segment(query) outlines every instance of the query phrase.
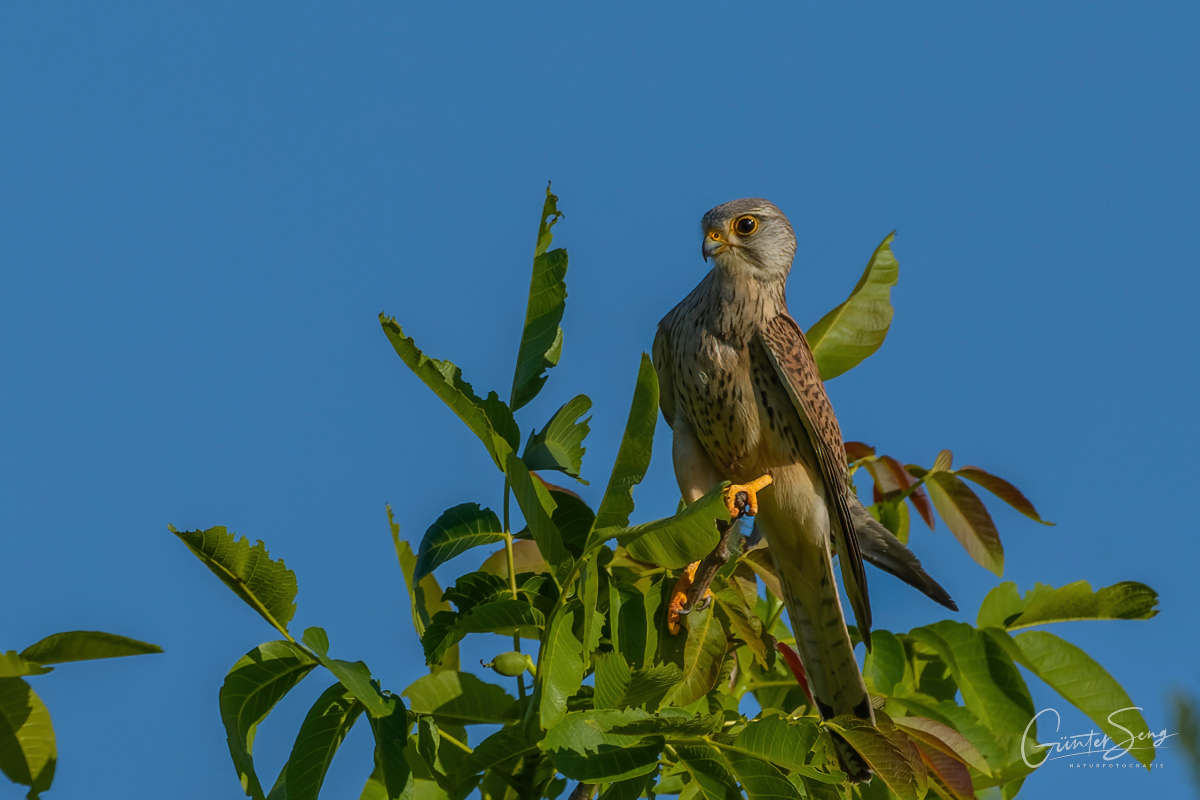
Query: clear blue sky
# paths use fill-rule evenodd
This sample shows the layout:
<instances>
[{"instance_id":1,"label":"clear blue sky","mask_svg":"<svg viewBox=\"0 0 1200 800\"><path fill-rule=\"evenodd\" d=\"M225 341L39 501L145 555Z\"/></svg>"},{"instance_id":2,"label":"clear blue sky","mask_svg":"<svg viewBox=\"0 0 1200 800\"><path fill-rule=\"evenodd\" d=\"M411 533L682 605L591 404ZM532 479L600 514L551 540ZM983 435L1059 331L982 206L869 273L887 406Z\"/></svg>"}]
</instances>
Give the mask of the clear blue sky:
<instances>
[{"instance_id":1,"label":"clear blue sky","mask_svg":"<svg viewBox=\"0 0 1200 800\"><path fill-rule=\"evenodd\" d=\"M584 471L596 499L616 449L641 351L649 349L656 321L702 277L698 220L709 207L740 196L768 196L790 215L800 242L788 300L805 327L846 296L875 245L893 228L901 272L893 331L879 354L829 387L846 436L927 465L941 447L1016 482L1057 527L1045 528L992 504L1007 551L1007 577L1020 584L1142 580L1161 591L1162 614L1151 622L1075 624L1055 631L1087 649L1126 686L1155 730L1168 725L1165 697L1172 687L1200 688L1195 480L1197 374L1195 245L1200 204L1200 14L1194 4L863 5L831 11L808 4L501 4L141 3L110 5L8 4L0 25L0 411L0 516L4 521L0 649L19 649L56 630L105 629L161 644L165 655L66 666L32 681L53 712L61 758L52 797L240 797L216 707L217 690L229 665L274 632L238 601L166 531L222 524L267 544L300 578L296 628L326 626L337 658L362 659L397 692L423 671L383 513L388 501L413 542L445 507L473 499L498 508L502 481L475 440L397 360L375 317L387 310L432 354L457 360L476 387L508 393L538 213L548 179L566 211L556 242L571 251L564 359L540 397L518 417L526 431L579 391L597 403ZM1167 750L1162 772L1082 772L1049 767L1031 777L1021 797L1181 796L1188 791L1182 759ZM941 528L915 531L914 547L972 618L993 580ZM897 582L873 572L877 625L899 631L941 618L940 609ZM307 681L259 732L261 772L273 778L307 706L327 683ZM366 725L348 738L326 782L328 797L356 797L372 761ZM661 425L656 460L636 497L642 520L669 512L677 498ZM1038 708L1064 702L1030 679ZM1064 714L1064 734L1091 724Z\"/></svg>"}]
</instances>

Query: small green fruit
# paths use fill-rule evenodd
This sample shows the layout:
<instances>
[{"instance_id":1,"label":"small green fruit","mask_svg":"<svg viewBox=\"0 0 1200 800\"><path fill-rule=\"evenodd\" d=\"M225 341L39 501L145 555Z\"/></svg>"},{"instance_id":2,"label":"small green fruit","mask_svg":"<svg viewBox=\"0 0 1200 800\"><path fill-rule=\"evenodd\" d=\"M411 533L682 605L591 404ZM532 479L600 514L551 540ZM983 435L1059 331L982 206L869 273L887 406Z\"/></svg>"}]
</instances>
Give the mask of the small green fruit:
<instances>
[{"instance_id":1,"label":"small green fruit","mask_svg":"<svg viewBox=\"0 0 1200 800\"><path fill-rule=\"evenodd\" d=\"M492 668L497 674L508 677L516 677L522 675L527 669L532 673L534 669L533 661L529 655L513 651L496 655L491 663L482 664L482 666Z\"/></svg>"}]
</instances>

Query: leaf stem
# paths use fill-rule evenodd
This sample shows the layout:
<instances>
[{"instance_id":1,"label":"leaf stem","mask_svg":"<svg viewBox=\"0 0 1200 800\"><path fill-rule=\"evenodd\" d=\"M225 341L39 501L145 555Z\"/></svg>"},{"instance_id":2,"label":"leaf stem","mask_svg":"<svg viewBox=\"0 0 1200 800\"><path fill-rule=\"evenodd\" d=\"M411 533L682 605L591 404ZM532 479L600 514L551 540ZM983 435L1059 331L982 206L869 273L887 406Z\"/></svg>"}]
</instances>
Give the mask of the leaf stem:
<instances>
[{"instance_id":1,"label":"leaf stem","mask_svg":"<svg viewBox=\"0 0 1200 800\"><path fill-rule=\"evenodd\" d=\"M447 741L468 754L472 753L473 749L453 736L439 729L438 734L439 732L440 739Z\"/></svg>"},{"instance_id":2,"label":"leaf stem","mask_svg":"<svg viewBox=\"0 0 1200 800\"><path fill-rule=\"evenodd\" d=\"M516 578L513 545L513 539L510 526L510 501L511 489L507 476L504 483L503 510L503 534L510 590L514 600L519 600L519 595ZM519 698L523 700L526 696L526 690L523 673L517 679ZM519 633L513 632L513 647L515 652L521 652L521 645Z\"/></svg>"}]
</instances>

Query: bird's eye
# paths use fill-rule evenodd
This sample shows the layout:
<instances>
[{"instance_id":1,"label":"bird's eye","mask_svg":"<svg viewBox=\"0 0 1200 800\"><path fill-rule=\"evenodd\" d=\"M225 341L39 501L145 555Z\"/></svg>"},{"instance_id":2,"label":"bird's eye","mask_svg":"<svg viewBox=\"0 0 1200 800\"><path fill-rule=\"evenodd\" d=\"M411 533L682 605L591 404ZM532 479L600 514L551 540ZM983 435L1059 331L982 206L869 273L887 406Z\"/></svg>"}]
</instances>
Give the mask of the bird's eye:
<instances>
[{"instance_id":1,"label":"bird's eye","mask_svg":"<svg viewBox=\"0 0 1200 800\"><path fill-rule=\"evenodd\" d=\"M734 228L739 235L743 236L747 236L755 232L758 226L757 220L751 216L743 216L734 222Z\"/></svg>"}]
</instances>

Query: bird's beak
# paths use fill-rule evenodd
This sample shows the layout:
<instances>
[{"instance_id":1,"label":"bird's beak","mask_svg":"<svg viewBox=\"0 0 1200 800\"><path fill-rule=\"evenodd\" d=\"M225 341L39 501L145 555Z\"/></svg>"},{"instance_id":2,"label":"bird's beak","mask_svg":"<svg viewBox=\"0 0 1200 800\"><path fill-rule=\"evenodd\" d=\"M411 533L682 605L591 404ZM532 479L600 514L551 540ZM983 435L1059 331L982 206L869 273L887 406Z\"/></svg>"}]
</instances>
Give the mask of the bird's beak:
<instances>
[{"instance_id":1,"label":"bird's beak","mask_svg":"<svg viewBox=\"0 0 1200 800\"><path fill-rule=\"evenodd\" d=\"M719 238L713 238L710 232L706 232L702 244L702 256L706 262L710 257L715 257L729 248L728 243Z\"/></svg>"}]
</instances>

